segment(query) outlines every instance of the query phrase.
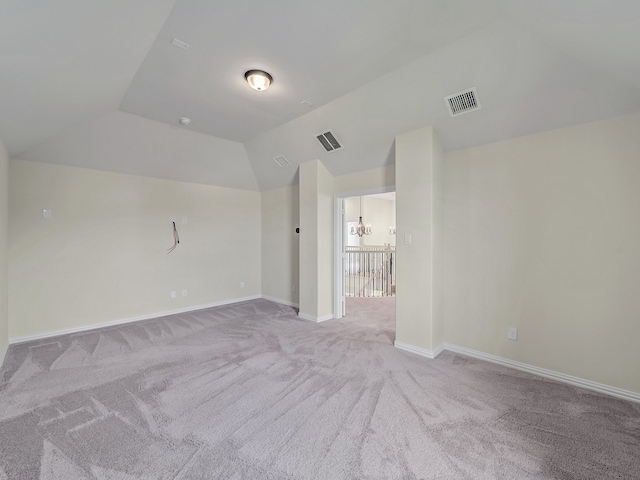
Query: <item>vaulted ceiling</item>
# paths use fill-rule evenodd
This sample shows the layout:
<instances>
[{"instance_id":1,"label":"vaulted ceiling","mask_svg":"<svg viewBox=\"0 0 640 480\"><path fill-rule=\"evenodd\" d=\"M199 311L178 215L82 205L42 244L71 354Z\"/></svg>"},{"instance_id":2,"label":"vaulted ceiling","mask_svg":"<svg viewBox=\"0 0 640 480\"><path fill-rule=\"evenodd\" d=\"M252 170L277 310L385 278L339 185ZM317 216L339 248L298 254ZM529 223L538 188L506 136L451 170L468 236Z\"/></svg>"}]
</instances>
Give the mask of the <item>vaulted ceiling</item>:
<instances>
[{"instance_id":1,"label":"vaulted ceiling","mask_svg":"<svg viewBox=\"0 0 640 480\"><path fill-rule=\"evenodd\" d=\"M428 125L435 126L445 152L640 111L640 2L633 0L329 0L323 2L230 0L1 0L0 5L0 136L11 157L238 188L265 190L296 183L297 164L319 158L335 176L393 164L395 135ZM475 86L482 109L451 118L443 97ZM255 92L246 85L243 72L255 68L267 70L275 79L269 91ZM345 148L327 154L314 136L331 129ZM272 159L282 154L292 165L281 168ZM189 45L185 50L171 44L174 37ZM192 118L188 127L178 123L182 116Z\"/></svg>"}]
</instances>

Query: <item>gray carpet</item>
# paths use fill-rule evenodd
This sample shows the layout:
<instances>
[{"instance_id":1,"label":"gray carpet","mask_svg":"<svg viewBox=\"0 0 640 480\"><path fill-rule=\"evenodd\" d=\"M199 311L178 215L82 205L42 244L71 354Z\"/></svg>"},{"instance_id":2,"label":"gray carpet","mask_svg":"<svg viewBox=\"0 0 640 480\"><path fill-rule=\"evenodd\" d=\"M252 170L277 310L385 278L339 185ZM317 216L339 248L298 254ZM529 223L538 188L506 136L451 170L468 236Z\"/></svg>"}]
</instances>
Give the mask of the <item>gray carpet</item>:
<instances>
[{"instance_id":1,"label":"gray carpet","mask_svg":"<svg viewBox=\"0 0 640 480\"><path fill-rule=\"evenodd\" d=\"M640 406L448 352L433 361L393 348L393 299L349 299L347 318L317 324L297 319L294 309L262 299L180 315L12 346L0 374L0 479L557 479L640 479Z\"/></svg>"}]
</instances>

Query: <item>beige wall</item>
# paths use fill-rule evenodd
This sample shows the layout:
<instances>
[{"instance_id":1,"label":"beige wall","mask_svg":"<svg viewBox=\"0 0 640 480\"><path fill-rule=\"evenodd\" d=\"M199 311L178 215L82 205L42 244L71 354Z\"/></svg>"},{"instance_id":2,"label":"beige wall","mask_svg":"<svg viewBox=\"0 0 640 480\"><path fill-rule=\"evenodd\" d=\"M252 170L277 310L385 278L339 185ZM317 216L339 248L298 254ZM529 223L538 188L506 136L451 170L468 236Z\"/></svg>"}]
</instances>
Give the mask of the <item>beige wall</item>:
<instances>
[{"instance_id":1,"label":"beige wall","mask_svg":"<svg viewBox=\"0 0 640 480\"><path fill-rule=\"evenodd\" d=\"M261 209L259 192L185 183L16 160L10 160L9 278L9 337L14 338L183 309L257 295L261 292L260 277ZM173 244L171 217L176 217L181 243L173 253L167 254L165 250ZM52 219L42 219L43 208L52 209ZM170 299L170 290L177 291L178 298ZM187 297L180 296L183 289L187 289ZM187 224L182 223L182 216L187 216Z\"/></svg>"},{"instance_id":2,"label":"beige wall","mask_svg":"<svg viewBox=\"0 0 640 480\"><path fill-rule=\"evenodd\" d=\"M433 128L427 127L396 137L396 201L397 239L396 344L404 348L415 349L426 355L433 355L443 341L442 312L442 268L437 257L441 257L442 214L441 177L442 150Z\"/></svg>"},{"instance_id":3,"label":"beige wall","mask_svg":"<svg viewBox=\"0 0 640 480\"><path fill-rule=\"evenodd\" d=\"M432 347L435 349L441 346L445 340L444 313L444 187L443 171L444 167L444 153L436 132L434 131L431 139L432 143L432 176L431 218L432 270L432 289L433 293L432 312Z\"/></svg>"},{"instance_id":4,"label":"beige wall","mask_svg":"<svg viewBox=\"0 0 640 480\"><path fill-rule=\"evenodd\" d=\"M333 289L334 277L334 178L320 162L318 168L318 233L317 237L318 243L318 318L324 318L334 315L334 293Z\"/></svg>"},{"instance_id":5,"label":"beige wall","mask_svg":"<svg viewBox=\"0 0 640 480\"><path fill-rule=\"evenodd\" d=\"M307 315L312 319L317 318L318 304L317 294L318 286L317 258L318 238L317 209L317 167L316 162L308 162L300 165L299 196L300 227L299 242L299 266L300 286L299 293L300 315Z\"/></svg>"},{"instance_id":6,"label":"beige wall","mask_svg":"<svg viewBox=\"0 0 640 480\"><path fill-rule=\"evenodd\" d=\"M299 235L294 232L299 225L300 218L299 211L299 186L293 186L262 192L262 199L262 295L291 304L297 305L299 301Z\"/></svg>"},{"instance_id":7,"label":"beige wall","mask_svg":"<svg viewBox=\"0 0 640 480\"><path fill-rule=\"evenodd\" d=\"M359 192L383 189L388 189L395 186L395 166L387 166L389 167L378 168L356 173L334 177L334 193L339 196L350 193L356 196Z\"/></svg>"},{"instance_id":8,"label":"beige wall","mask_svg":"<svg viewBox=\"0 0 640 480\"><path fill-rule=\"evenodd\" d=\"M9 322L8 313L8 229L9 225L8 218L8 205L9 201L8 184L8 158L7 153L1 141L0 142L0 366L1 366L8 343Z\"/></svg>"},{"instance_id":9,"label":"beige wall","mask_svg":"<svg viewBox=\"0 0 640 480\"><path fill-rule=\"evenodd\" d=\"M306 318L316 320L323 320L333 316L333 206L334 179L328 171L320 161L314 160L300 165L300 277L300 315Z\"/></svg>"},{"instance_id":10,"label":"beige wall","mask_svg":"<svg viewBox=\"0 0 640 480\"><path fill-rule=\"evenodd\" d=\"M450 343L640 393L640 347L639 294L640 274L640 114L448 153L445 162L445 339ZM518 327L518 341L506 340L508 326Z\"/></svg>"}]
</instances>

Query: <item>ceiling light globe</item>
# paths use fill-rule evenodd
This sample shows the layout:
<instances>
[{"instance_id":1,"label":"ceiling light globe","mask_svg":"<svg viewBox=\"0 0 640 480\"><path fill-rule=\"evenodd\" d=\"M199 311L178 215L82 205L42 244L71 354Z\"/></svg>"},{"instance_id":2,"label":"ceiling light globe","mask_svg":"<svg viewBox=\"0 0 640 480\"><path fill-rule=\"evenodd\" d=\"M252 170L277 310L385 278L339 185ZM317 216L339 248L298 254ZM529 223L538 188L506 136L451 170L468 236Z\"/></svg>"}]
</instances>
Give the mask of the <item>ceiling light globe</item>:
<instances>
[{"instance_id":1,"label":"ceiling light globe","mask_svg":"<svg viewBox=\"0 0 640 480\"><path fill-rule=\"evenodd\" d=\"M245 73L245 78L250 87L257 91L264 91L269 87L273 80L270 74L266 72L259 70L250 70Z\"/></svg>"}]
</instances>

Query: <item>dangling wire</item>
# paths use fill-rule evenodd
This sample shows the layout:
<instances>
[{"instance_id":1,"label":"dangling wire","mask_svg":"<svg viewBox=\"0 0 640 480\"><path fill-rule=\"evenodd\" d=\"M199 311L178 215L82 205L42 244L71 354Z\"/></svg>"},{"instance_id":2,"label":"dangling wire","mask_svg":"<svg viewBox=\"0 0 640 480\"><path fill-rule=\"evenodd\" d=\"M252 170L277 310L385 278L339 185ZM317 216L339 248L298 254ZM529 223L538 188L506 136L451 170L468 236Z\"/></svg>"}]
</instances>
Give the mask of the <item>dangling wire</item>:
<instances>
[{"instance_id":1,"label":"dangling wire","mask_svg":"<svg viewBox=\"0 0 640 480\"><path fill-rule=\"evenodd\" d=\"M171 222L173 223L173 227L174 245L170 248L168 249L167 254L172 252L172 251L176 249L177 246L180 242L179 237L176 226L175 222Z\"/></svg>"}]
</instances>

